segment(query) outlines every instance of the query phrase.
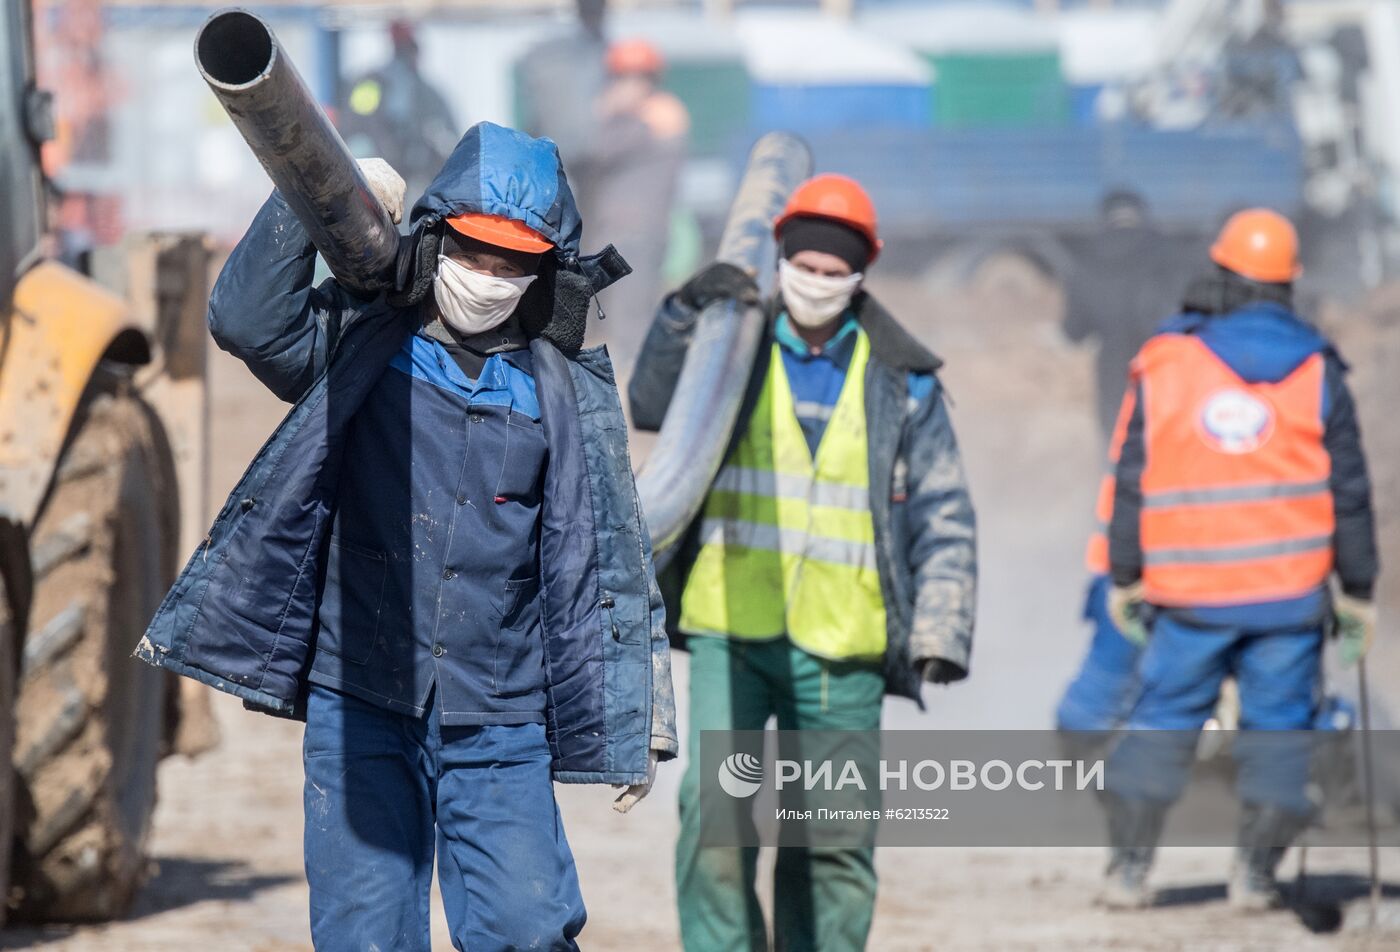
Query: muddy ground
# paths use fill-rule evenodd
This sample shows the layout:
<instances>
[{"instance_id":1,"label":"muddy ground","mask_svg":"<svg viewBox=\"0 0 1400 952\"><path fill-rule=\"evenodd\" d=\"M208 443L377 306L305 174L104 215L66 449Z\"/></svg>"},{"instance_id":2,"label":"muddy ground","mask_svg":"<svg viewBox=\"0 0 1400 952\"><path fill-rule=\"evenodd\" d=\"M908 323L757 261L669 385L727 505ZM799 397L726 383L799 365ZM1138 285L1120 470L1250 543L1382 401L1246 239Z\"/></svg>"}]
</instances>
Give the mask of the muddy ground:
<instances>
[{"instance_id":1,"label":"muddy ground","mask_svg":"<svg viewBox=\"0 0 1400 952\"><path fill-rule=\"evenodd\" d=\"M971 679L948 689L930 689L926 715L901 701L887 705L886 724L900 728L1048 728L1055 703L1086 642L1077 617L1082 591L1081 555L1099 463L1090 407L1091 351L1068 347L1057 334L1060 294L1032 271L1008 261L985 270L971 289L954 292L938 281L886 283L887 301L947 360L946 379L980 517L983 572L978 633ZM1337 932L1315 932L1290 910L1242 920L1226 911L1223 900L1226 849L1167 850L1158 867L1159 905L1146 912L1110 914L1090 906L1103 857L1094 849L908 849L880 852L881 889L871 950L1218 949L1234 950L1400 948L1400 930L1369 935L1357 927L1367 859L1363 850L1312 850L1315 894L1335 900L1345 921ZM225 736L221 748L194 761L170 760L162 767L150 879L129 919L103 927L0 932L0 947L45 950L280 952L310 949L301 861L300 726L249 713L222 696L215 706ZM652 797L625 818L612 812L604 789L560 787L559 794L590 908L582 948L604 950L678 949L670 849L675 833L677 768L663 768ZM1327 316L1357 368L1372 451L1390 460L1377 480L1386 513L1391 566L1400 565L1394 512L1400 468L1390 408L1400 404L1400 309L1382 296L1366 307L1367 320L1333 309ZM216 499L233 483L283 409L238 365L220 356L213 370ZM1400 642L1387 636L1372 657L1383 701L1400 712ZM1400 850L1385 852L1390 901L1400 906ZM684 712L686 663L680 658L676 674ZM435 948L450 948L438 913Z\"/></svg>"}]
</instances>

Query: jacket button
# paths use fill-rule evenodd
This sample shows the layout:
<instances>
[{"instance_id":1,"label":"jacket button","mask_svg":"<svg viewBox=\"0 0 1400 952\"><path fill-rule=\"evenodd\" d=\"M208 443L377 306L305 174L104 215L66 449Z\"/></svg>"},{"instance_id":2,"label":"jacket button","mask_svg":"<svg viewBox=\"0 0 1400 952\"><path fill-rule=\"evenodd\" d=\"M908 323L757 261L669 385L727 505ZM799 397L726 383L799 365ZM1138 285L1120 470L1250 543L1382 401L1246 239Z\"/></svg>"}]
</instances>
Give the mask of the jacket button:
<instances>
[{"instance_id":1,"label":"jacket button","mask_svg":"<svg viewBox=\"0 0 1400 952\"><path fill-rule=\"evenodd\" d=\"M255 499L251 497L241 499L240 507L243 512L249 512L255 505Z\"/></svg>"},{"instance_id":2,"label":"jacket button","mask_svg":"<svg viewBox=\"0 0 1400 952\"><path fill-rule=\"evenodd\" d=\"M601 607L609 609L614 608L615 602L612 596L604 596L600 602Z\"/></svg>"},{"instance_id":3,"label":"jacket button","mask_svg":"<svg viewBox=\"0 0 1400 952\"><path fill-rule=\"evenodd\" d=\"M433 657L439 658L446 654L445 648L442 644L438 643L433 645L432 650Z\"/></svg>"},{"instance_id":4,"label":"jacket button","mask_svg":"<svg viewBox=\"0 0 1400 952\"><path fill-rule=\"evenodd\" d=\"M456 573L452 569L446 569L442 575L442 579L450 581L456 577Z\"/></svg>"},{"instance_id":5,"label":"jacket button","mask_svg":"<svg viewBox=\"0 0 1400 952\"><path fill-rule=\"evenodd\" d=\"M457 505L465 505L467 502L467 497L464 495L458 495L456 498Z\"/></svg>"},{"instance_id":6,"label":"jacket button","mask_svg":"<svg viewBox=\"0 0 1400 952\"><path fill-rule=\"evenodd\" d=\"M480 423L482 419L482 416L478 414L473 414L469 417L472 423Z\"/></svg>"}]
</instances>

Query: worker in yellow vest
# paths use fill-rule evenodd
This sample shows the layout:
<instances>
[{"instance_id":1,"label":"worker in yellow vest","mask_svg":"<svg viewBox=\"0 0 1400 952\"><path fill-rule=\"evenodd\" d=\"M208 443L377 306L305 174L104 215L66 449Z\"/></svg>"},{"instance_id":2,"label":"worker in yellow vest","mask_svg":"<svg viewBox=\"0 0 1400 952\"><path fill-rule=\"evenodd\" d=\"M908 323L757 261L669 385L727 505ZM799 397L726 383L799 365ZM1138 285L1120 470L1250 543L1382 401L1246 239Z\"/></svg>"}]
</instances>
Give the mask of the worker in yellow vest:
<instances>
[{"instance_id":1,"label":"worker in yellow vest","mask_svg":"<svg viewBox=\"0 0 1400 952\"><path fill-rule=\"evenodd\" d=\"M857 182L824 174L799 186L775 226L780 252L775 299L726 459L670 571L673 592L679 592L678 634L690 650L689 764L682 784L677 883L682 939L687 952L766 950L767 933L755 890L756 848L700 848L698 747L701 730L762 730L771 717L782 730L876 731L885 692L919 700L922 682L949 683L967 676L974 615L976 569L974 516L948 412L935 374L941 362L907 333L863 288L864 274L881 250L873 202ZM877 889L872 848L780 848L775 871L774 934L782 950L843 952L865 948ZM700 272L664 302L645 343L629 388L634 423L643 429L658 429L671 399L697 317L708 304L723 298L757 300L754 279L734 266L717 262Z\"/></svg>"}]
</instances>

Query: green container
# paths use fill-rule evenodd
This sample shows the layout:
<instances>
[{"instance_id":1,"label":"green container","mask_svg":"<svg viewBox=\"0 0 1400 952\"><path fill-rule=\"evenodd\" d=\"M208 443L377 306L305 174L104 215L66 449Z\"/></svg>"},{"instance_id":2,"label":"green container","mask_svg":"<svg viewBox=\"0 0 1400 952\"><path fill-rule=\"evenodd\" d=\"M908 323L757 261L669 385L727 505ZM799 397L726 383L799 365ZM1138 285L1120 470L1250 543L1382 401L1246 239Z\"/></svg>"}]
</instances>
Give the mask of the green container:
<instances>
[{"instance_id":1,"label":"green container","mask_svg":"<svg viewBox=\"0 0 1400 952\"><path fill-rule=\"evenodd\" d=\"M747 127L750 112L749 99L750 81L744 63L737 59L694 59L674 58L668 64L663 85L683 102L690 114L692 125L690 139L691 153L698 155L718 155L727 151L735 135Z\"/></svg>"},{"instance_id":2,"label":"green container","mask_svg":"<svg viewBox=\"0 0 1400 952\"><path fill-rule=\"evenodd\" d=\"M1070 116L1068 91L1062 76L1059 53L1054 50L1022 53L943 53L925 55L935 71L931 110L936 124L951 127L1005 126L1016 127L1066 125Z\"/></svg>"}]
</instances>

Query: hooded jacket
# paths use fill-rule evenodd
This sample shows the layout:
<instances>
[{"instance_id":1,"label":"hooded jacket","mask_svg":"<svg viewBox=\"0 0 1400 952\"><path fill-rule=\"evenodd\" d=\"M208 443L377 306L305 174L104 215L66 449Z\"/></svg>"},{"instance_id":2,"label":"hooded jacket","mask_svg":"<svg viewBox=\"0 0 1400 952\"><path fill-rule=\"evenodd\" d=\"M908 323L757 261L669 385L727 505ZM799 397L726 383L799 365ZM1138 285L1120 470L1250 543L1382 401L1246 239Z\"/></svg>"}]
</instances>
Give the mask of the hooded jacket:
<instances>
[{"instance_id":1,"label":"hooded jacket","mask_svg":"<svg viewBox=\"0 0 1400 952\"><path fill-rule=\"evenodd\" d=\"M549 454L540 527L541 591L547 678L547 728L557 781L635 784L646 780L649 747L674 757L677 745L664 612L628 458L625 425L610 363L603 348L580 349L589 298L628 270L614 250L580 261L581 221L552 142L482 123L469 130L411 214L412 232L404 247L398 295L359 299L331 280L312 288L315 250L282 197L273 194L233 253L213 290L208 317L213 338L293 408L252 462L165 599L136 651L137 657L236 695L252 708L283 716L304 717L306 675L315 649L319 591L348 423L404 341L424 324L420 302L430 285L444 218L466 212L497 214L523 221L557 246L517 311L526 327Z\"/></svg>"}]
</instances>

